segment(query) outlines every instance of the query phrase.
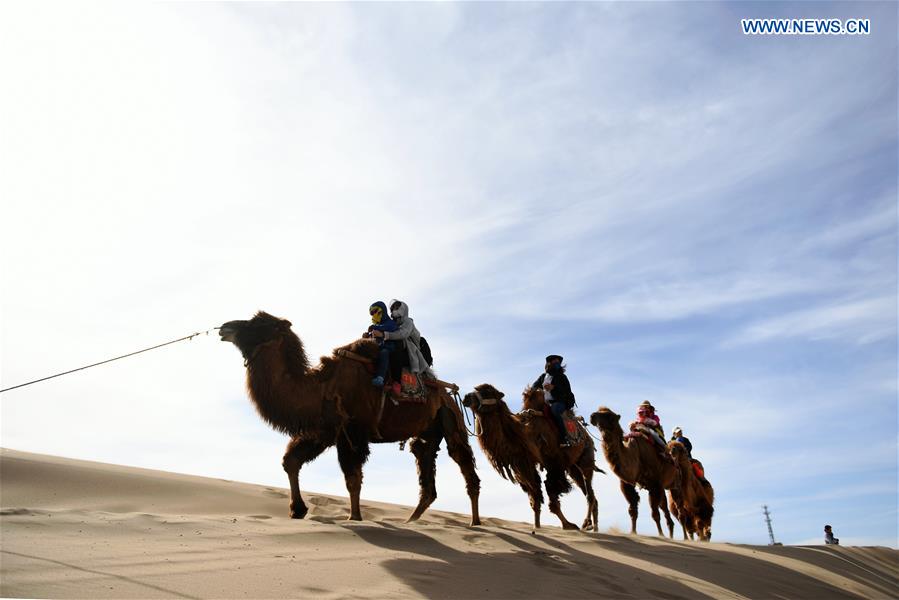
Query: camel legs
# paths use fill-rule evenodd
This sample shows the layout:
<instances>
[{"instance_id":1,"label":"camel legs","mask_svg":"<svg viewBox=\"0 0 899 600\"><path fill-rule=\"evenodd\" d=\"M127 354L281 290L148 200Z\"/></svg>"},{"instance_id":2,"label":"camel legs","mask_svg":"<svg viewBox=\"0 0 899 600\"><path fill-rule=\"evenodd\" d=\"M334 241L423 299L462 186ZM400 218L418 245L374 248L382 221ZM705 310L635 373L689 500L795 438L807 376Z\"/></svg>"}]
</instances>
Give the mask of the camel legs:
<instances>
[{"instance_id":1,"label":"camel legs","mask_svg":"<svg viewBox=\"0 0 899 600\"><path fill-rule=\"evenodd\" d=\"M671 518L665 498L664 488L651 488L649 491L649 497L653 520L657 526L659 536L665 537L661 527L659 510L660 505L664 513L669 532L669 537L673 539L673 534L674 524Z\"/></svg>"},{"instance_id":2,"label":"camel legs","mask_svg":"<svg viewBox=\"0 0 899 600\"><path fill-rule=\"evenodd\" d=\"M687 519L686 515L678 508L678 504L682 502L679 492L673 490L669 490L670 502L669 508L674 517L682 526L684 542L692 538L688 538Z\"/></svg>"},{"instance_id":3,"label":"camel legs","mask_svg":"<svg viewBox=\"0 0 899 600\"><path fill-rule=\"evenodd\" d=\"M464 430L460 428L454 414L447 407L441 407L440 412L441 424L449 455L458 465L466 482L466 488L471 504L471 526L480 525L479 510L479 502L480 480L476 472L474 455Z\"/></svg>"},{"instance_id":4,"label":"camel legs","mask_svg":"<svg viewBox=\"0 0 899 600\"><path fill-rule=\"evenodd\" d=\"M282 465L288 476L291 490L290 517L300 519L304 518L308 510L301 496L298 479L299 471L303 464L311 461L320 455L328 446L316 440L310 440L299 438L292 438L288 444L282 460Z\"/></svg>"},{"instance_id":5,"label":"camel legs","mask_svg":"<svg viewBox=\"0 0 899 600\"><path fill-rule=\"evenodd\" d=\"M635 486L622 480L620 483L620 488L628 503L628 512L630 516L632 525L631 534L637 534L636 526L638 514L638 509L640 497L636 490Z\"/></svg>"},{"instance_id":6,"label":"camel legs","mask_svg":"<svg viewBox=\"0 0 899 600\"><path fill-rule=\"evenodd\" d=\"M360 503L360 496L363 477L363 472L362 468L368 457L370 449L366 435L361 429L350 426L346 426L344 430L338 435L337 442L338 460L344 474L346 486L350 496L351 508L350 520L362 521Z\"/></svg>"},{"instance_id":7,"label":"camel legs","mask_svg":"<svg viewBox=\"0 0 899 600\"><path fill-rule=\"evenodd\" d=\"M562 524L563 529L568 530L578 530L578 526L567 520L562 511L559 498L563 494L570 490L570 485L566 478L565 471L554 468L547 468L545 484L549 498L549 510L558 517Z\"/></svg>"},{"instance_id":8,"label":"camel legs","mask_svg":"<svg viewBox=\"0 0 899 600\"><path fill-rule=\"evenodd\" d=\"M437 496L435 483L436 467L436 458L441 437L440 433L433 431L429 431L419 437L413 439L410 444L410 450L416 457L420 489L419 503L406 522L411 522L419 519L424 512L433 502Z\"/></svg>"},{"instance_id":9,"label":"camel legs","mask_svg":"<svg viewBox=\"0 0 899 600\"><path fill-rule=\"evenodd\" d=\"M519 485L524 492L528 495L531 508L534 514L534 532L541 527L540 516L543 499L541 480L535 465L531 463L524 472L516 473Z\"/></svg>"},{"instance_id":10,"label":"camel legs","mask_svg":"<svg viewBox=\"0 0 899 600\"><path fill-rule=\"evenodd\" d=\"M591 464L588 471L578 465L574 465L568 469L568 473L577 486L584 494L587 500L587 514L581 528L586 531L594 530L598 530L598 502L595 496L592 486L593 469Z\"/></svg>"},{"instance_id":11,"label":"camel legs","mask_svg":"<svg viewBox=\"0 0 899 600\"><path fill-rule=\"evenodd\" d=\"M666 522L668 528L669 534L669 539L673 539L674 526L674 522L669 511L668 504L667 504L664 490L662 490L660 503L665 516Z\"/></svg>"},{"instance_id":12,"label":"camel legs","mask_svg":"<svg viewBox=\"0 0 899 600\"><path fill-rule=\"evenodd\" d=\"M680 513L676 508L677 507L672 506L672 511L679 522L681 523L683 532L683 537L684 541L692 540L692 531L688 532L687 525L687 520L686 516Z\"/></svg>"}]
</instances>

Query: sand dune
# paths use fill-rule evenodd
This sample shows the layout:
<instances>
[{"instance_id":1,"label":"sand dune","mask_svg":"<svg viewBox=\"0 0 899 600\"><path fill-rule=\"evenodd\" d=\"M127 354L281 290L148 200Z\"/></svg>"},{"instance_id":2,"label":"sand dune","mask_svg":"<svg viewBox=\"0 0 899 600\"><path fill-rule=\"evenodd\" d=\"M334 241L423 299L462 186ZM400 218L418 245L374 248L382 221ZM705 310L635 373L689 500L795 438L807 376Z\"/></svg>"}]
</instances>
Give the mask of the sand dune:
<instances>
[{"instance_id":1,"label":"sand dune","mask_svg":"<svg viewBox=\"0 0 899 600\"><path fill-rule=\"evenodd\" d=\"M292 597L343 598L427 597L442 598L698 598L894 598L899 596L899 551L885 548L809 547L755 547L716 543L702 544L616 534L588 534L547 527L534 536L527 524L487 518L483 527L467 528L468 516L430 510L418 524L403 523L411 508L363 501L364 522L346 522L347 502L343 498L306 494L311 510L305 521L287 519L287 493L284 489L2 450L0 457L0 592L4 597L87 598L277 598Z\"/></svg>"}]
</instances>

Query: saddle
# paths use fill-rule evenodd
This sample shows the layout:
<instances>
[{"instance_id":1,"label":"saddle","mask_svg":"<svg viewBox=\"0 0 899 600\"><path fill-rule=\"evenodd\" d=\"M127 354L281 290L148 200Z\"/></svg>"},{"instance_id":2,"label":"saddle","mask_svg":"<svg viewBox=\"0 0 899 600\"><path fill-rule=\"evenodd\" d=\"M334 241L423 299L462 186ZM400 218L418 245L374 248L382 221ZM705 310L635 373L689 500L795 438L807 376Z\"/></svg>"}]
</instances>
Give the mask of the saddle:
<instances>
[{"instance_id":1,"label":"saddle","mask_svg":"<svg viewBox=\"0 0 899 600\"><path fill-rule=\"evenodd\" d=\"M631 425L631 432L624 434L624 439L642 438L651 446L656 449L662 458L671 463L676 464L673 458L669 453L667 447L656 432L639 423L635 423Z\"/></svg>"},{"instance_id":2,"label":"saddle","mask_svg":"<svg viewBox=\"0 0 899 600\"><path fill-rule=\"evenodd\" d=\"M565 429L570 441L575 444L579 444L587 438L587 432L583 422L582 418L576 416L572 409L568 409L562 414L562 418ZM551 420L553 419L550 407L546 404L543 409L543 417Z\"/></svg>"},{"instance_id":3,"label":"saddle","mask_svg":"<svg viewBox=\"0 0 899 600\"><path fill-rule=\"evenodd\" d=\"M403 402L422 403L426 402L427 391L426 391L423 378L403 367L399 381L390 381L385 386L385 390L389 392L391 399L397 402Z\"/></svg>"},{"instance_id":4,"label":"saddle","mask_svg":"<svg viewBox=\"0 0 899 600\"><path fill-rule=\"evenodd\" d=\"M704 472L704 468L702 464L699 460L695 459L691 459L691 465L694 473L696 477L702 485L707 487L711 487L711 485L705 477Z\"/></svg>"}]
</instances>

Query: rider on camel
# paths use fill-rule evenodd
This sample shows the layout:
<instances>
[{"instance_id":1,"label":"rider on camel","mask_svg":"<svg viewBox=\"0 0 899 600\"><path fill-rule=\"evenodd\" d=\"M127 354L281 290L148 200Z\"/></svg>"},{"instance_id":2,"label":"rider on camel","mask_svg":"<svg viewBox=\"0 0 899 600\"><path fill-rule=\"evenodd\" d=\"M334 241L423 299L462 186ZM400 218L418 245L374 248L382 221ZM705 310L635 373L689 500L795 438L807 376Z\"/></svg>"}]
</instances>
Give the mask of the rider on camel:
<instances>
[{"instance_id":1,"label":"rider on camel","mask_svg":"<svg viewBox=\"0 0 899 600\"><path fill-rule=\"evenodd\" d=\"M570 382L565 374L566 368L562 365L563 357L558 355L550 355L546 357L545 372L538 377L532 387L544 390L544 399L550 407L551 414L559 432L560 446L565 447L571 446L574 441L570 437L567 432L562 415L573 407L575 403L575 397L571 390Z\"/></svg>"},{"instance_id":2,"label":"rider on camel","mask_svg":"<svg viewBox=\"0 0 899 600\"><path fill-rule=\"evenodd\" d=\"M667 452L667 446L664 440L664 432L659 417L655 414L655 409L649 401L644 401L638 406L637 413L637 420L630 424L631 431L639 430L650 435L655 443L663 450Z\"/></svg>"},{"instance_id":3,"label":"rider on camel","mask_svg":"<svg viewBox=\"0 0 899 600\"><path fill-rule=\"evenodd\" d=\"M389 364L390 355L397 343L385 340L385 333L397 331L397 324L389 315L385 303L381 301L376 301L368 308L372 323L363 337L372 337L377 340L379 347L376 375L372 380L372 384L377 387L383 387L385 383L385 378Z\"/></svg>"}]
</instances>

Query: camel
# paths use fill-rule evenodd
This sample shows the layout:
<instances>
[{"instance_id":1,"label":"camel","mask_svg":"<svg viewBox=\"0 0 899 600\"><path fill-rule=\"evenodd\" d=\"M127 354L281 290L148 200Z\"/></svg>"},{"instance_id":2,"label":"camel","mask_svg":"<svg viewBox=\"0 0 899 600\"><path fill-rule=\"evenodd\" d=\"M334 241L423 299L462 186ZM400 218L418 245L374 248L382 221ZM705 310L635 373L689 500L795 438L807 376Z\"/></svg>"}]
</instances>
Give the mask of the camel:
<instances>
[{"instance_id":1,"label":"camel","mask_svg":"<svg viewBox=\"0 0 899 600\"><path fill-rule=\"evenodd\" d=\"M504 394L489 384L481 384L463 398L463 405L470 408L475 415L479 443L495 470L503 477L519 485L528 495L534 515L534 529L540 528L540 511L543 500L540 477L537 472L538 466L546 471L546 490L549 497L549 510L559 518L564 529L579 529L576 525L567 520L561 509L559 497L572 489L565 473L572 478L588 499L588 513L581 527L586 530L596 529L598 522L598 504L592 486L593 473L596 469L594 461L595 450L588 436L578 444L567 448L559 448L559 437L554 424L542 414L543 399L539 390L525 389L522 412L514 416L503 399Z\"/></svg>"},{"instance_id":2,"label":"camel","mask_svg":"<svg viewBox=\"0 0 899 600\"><path fill-rule=\"evenodd\" d=\"M260 416L273 428L290 436L282 464L288 476L291 492L289 515L302 520L308 511L299 489L299 471L302 465L313 460L330 447L336 445L339 463L344 475L351 502L349 520L361 520L360 497L364 464L368 457L371 443L403 442L411 438L410 450L416 457L420 489L419 502L407 521L416 521L437 497L435 482L436 456L442 439L446 440L449 454L461 469L471 503L471 526L480 525L478 502L480 481L475 471L474 455L468 442L462 413L443 387L428 386L427 396L422 403L399 402L382 398L381 389L372 385L369 366L377 355L378 347L374 341L364 339L336 349L331 356L322 357L319 366L311 368L300 338L292 331L290 322L260 311L250 320L229 321L219 328L222 341L232 342L242 353L247 373L247 391Z\"/></svg>"},{"instance_id":3,"label":"camel","mask_svg":"<svg viewBox=\"0 0 899 600\"><path fill-rule=\"evenodd\" d=\"M673 538L674 525L665 498L665 490L678 486L678 471L675 465L661 456L653 443L640 438L625 439L620 423L620 416L606 407L601 407L591 415L590 422L601 431L603 452L613 471L620 479L620 488L628 503L632 526L631 533L636 534L639 498L636 485L648 490L652 516L660 536L664 537L660 521L659 507L663 510L669 532L669 537Z\"/></svg>"},{"instance_id":4,"label":"camel","mask_svg":"<svg viewBox=\"0 0 899 600\"><path fill-rule=\"evenodd\" d=\"M690 456L683 444L672 440L668 445L669 451L677 463L679 472L679 487L669 491L671 511L682 525L684 540L692 539L696 534L700 541L710 541L711 535L711 523L714 510L714 491L711 484L702 482L695 474Z\"/></svg>"}]
</instances>

